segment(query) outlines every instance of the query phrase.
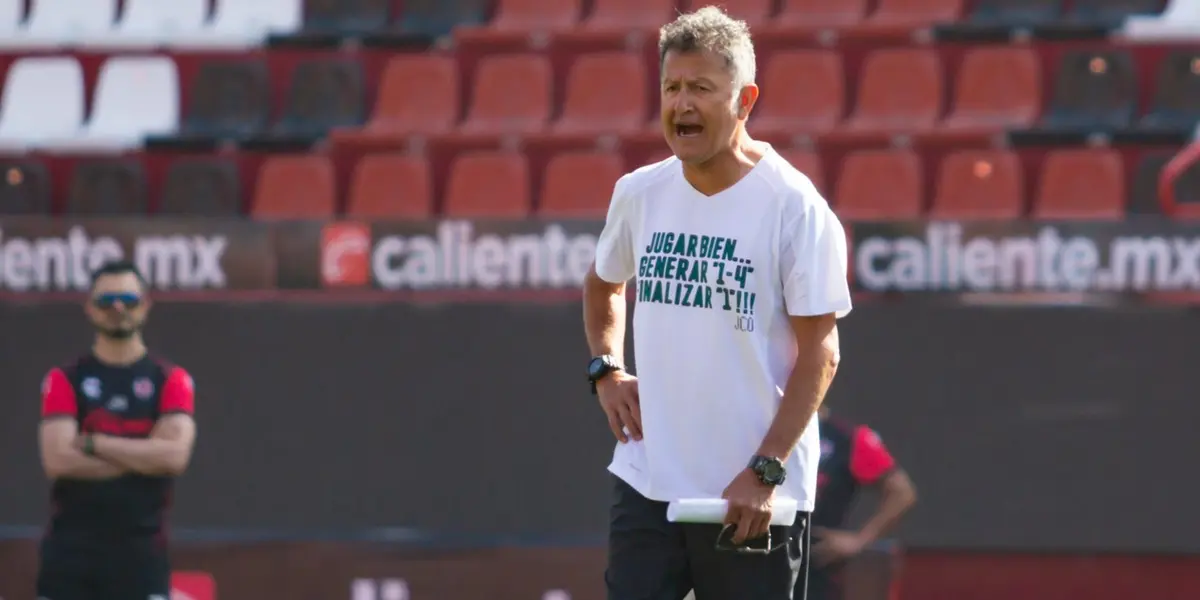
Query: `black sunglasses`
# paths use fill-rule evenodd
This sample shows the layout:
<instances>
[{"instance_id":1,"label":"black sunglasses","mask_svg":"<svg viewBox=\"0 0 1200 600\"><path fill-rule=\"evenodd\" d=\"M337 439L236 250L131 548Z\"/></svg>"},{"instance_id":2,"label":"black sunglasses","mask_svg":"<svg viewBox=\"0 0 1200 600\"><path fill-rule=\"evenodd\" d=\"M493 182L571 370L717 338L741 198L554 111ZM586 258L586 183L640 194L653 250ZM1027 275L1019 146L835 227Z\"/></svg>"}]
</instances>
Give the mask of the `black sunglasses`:
<instances>
[{"instance_id":1,"label":"black sunglasses","mask_svg":"<svg viewBox=\"0 0 1200 600\"><path fill-rule=\"evenodd\" d=\"M742 554L750 554L767 555L787 546L787 535L784 542L777 545L772 545L772 535L769 528L766 535L756 539L765 541L762 546L755 546L749 543L753 540L748 540L742 544L736 544L731 540L736 531L736 525L726 523L718 534L714 549L721 551L730 551Z\"/></svg>"},{"instance_id":2,"label":"black sunglasses","mask_svg":"<svg viewBox=\"0 0 1200 600\"><path fill-rule=\"evenodd\" d=\"M136 293L104 293L96 296L92 298L92 304L98 308L106 309L111 308L119 302L126 308L135 308L142 302L142 298Z\"/></svg>"}]
</instances>

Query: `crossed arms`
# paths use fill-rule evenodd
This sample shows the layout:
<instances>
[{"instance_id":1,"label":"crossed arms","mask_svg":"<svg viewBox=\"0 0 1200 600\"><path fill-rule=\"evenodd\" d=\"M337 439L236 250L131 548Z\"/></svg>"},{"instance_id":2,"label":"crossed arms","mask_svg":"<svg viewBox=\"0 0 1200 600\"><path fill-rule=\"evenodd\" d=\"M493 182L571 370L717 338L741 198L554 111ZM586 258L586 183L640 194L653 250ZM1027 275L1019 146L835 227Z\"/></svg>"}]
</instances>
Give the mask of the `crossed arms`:
<instances>
[{"instance_id":1,"label":"crossed arms","mask_svg":"<svg viewBox=\"0 0 1200 600\"><path fill-rule=\"evenodd\" d=\"M161 417L147 439L129 439L99 434L79 434L77 422L72 418L54 418L43 421L40 431L40 444L43 467L47 476L52 479L79 479L98 480L114 478L129 474L138 474L154 476L177 476L185 471L190 460L196 436L195 422L189 414L173 413ZM83 452L91 437L92 456Z\"/></svg>"}]
</instances>

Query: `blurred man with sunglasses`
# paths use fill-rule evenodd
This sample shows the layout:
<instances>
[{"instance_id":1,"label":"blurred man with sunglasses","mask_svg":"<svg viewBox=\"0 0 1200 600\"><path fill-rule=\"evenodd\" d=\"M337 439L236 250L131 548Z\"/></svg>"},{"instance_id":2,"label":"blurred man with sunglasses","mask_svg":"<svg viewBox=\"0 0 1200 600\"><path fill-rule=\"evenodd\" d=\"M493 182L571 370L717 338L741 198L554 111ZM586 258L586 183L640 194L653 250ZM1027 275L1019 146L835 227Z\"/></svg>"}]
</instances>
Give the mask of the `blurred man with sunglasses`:
<instances>
[{"instance_id":1,"label":"blurred man with sunglasses","mask_svg":"<svg viewBox=\"0 0 1200 600\"><path fill-rule=\"evenodd\" d=\"M150 308L145 281L131 262L112 262L95 271L85 311L97 334L90 352L64 366L51 369L42 383L41 457L46 474L52 480L52 517L42 544L36 595L47 600L166 600L170 594L170 571L164 536L164 516L169 506L174 477L183 473L189 462L196 434L193 418L194 395L192 377L183 369L150 356L140 334Z\"/></svg>"}]
</instances>

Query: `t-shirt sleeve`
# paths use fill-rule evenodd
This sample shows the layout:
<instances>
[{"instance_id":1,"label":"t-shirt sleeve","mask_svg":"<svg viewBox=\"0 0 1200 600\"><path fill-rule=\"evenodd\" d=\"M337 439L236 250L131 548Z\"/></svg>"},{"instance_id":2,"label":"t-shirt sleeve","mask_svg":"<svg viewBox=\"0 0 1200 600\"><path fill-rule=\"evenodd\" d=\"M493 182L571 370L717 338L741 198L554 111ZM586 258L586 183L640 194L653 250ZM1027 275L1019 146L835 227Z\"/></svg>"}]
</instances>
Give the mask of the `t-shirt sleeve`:
<instances>
[{"instance_id":1,"label":"t-shirt sleeve","mask_svg":"<svg viewBox=\"0 0 1200 600\"><path fill-rule=\"evenodd\" d=\"M873 484L896 467L896 462L878 435L868 427L860 426L855 430L852 442L850 461L851 473L860 484Z\"/></svg>"},{"instance_id":2,"label":"t-shirt sleeve","mask_svg":"<svg viewBox=\"0 0 1200 600\"><path fill-rule=\"evenodd\" d=\"M54 368L47 373L42 382L42 418L71 417L77 417L78 409L74 388L62 369Z\"/></svg>"},{"instance_id":3,"label":"t-shirt sleeve","mask_svg":"<svg viewBox=\"0 0 1200 600\"><path fill-rule=\"evenodd\" d=\"M191 375L184 369L175 367L168 374L160 398L160 414L182 413L190 415L194 413L194 384Z\"/></svg>"},{"instance_id":4,"label":"t-shirt sleeve","mask_svg":"<svg viewBox=\"0 0 1200 600\"><path fill-rule=\"evenodd\" d=\"M818 197L795 208L790 215L785 213L782 235L780 263L785 305L790 316L815 316L834 313L838 319L849 313L852 307L847 275L847 242L842 225L827 203ZM817 194L814 188L806 193Z\"/></svg>"},{"instance_id":5,"label":"t-shirt sleeve","mask_svg":"<svg viewBox=\"0 0 1200 600\"><path fill-rule=\"evenodd\" d=\"M625 283L635 275L635 264L634 243L632 229L632 204L627 195L627 175L616 183L604 227L600 234L596 247L595 270L600 278L611 283Z\"/></svg>"}]
</instances>

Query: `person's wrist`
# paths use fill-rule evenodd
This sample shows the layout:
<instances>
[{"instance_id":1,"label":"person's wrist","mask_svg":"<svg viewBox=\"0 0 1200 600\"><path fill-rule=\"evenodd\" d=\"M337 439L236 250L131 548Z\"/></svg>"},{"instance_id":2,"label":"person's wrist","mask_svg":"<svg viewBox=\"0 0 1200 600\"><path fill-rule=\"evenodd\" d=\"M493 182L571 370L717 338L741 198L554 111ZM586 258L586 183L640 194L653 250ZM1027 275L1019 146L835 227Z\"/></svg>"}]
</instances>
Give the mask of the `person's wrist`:
<instances>
[{"instance_id":1,"label":"person's wrist","mask_svg":"<svg viewBox=\"0 0 1200 600\"><path fill-rule=\"evenodd\" d=\"M766 489L773 489L778 486L772 485L764 481L762 475L750 467L746 467L745 470L753 481L759 488Z\"/></svg>"},{"instance_id":2,"label":"person's wrist","mask_svg":"<svg viewBox=\"0 0 1200 600\"><path fill-rule=\"evenodd\" d=\"M598 389L603 389L608 388L616 384L616 382L619 376L617 375L620 371L620 369L615 369L608 372L599 377L594 383Z\"/></svg>"}]
</instances>

